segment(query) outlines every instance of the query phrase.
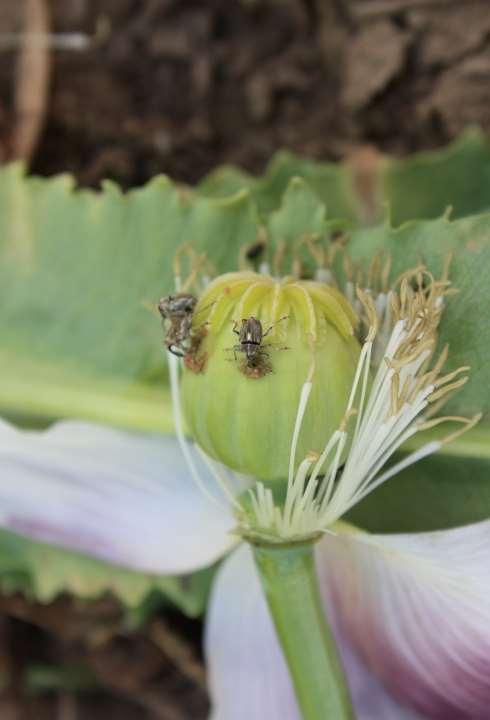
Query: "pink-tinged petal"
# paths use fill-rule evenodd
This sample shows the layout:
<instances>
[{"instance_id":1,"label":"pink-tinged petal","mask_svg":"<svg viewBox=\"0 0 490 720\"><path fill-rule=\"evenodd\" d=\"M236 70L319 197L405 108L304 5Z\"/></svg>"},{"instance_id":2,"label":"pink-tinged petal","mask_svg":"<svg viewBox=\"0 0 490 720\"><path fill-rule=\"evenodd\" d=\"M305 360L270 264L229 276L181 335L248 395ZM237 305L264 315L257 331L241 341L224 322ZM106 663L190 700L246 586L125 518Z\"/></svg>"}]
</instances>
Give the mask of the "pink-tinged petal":
<instances>
[{"instance_id":1,"label":"pink-tinged petal","mask_svg":"<svg viewBox=\"0 0 490 720\"><path fill-rule=\"evenodd\" d=\"M206 624L206 649L209 685L213 706L212 720L301 720L287 668L263 594L249 547L243 544L222 564L214 583ZM337 638L352 694L357 720L416 720L420 717L398 705L385 691L378 680L368 672L353 650L343 638Z\"/></svg>"},{"instance_id":2,"label":"pink-tinged petal","mask_svg":"<svg viewBox=\"0 0 490 720\"><path fill-rule=\"evenodd\" d=\"M189 572L212 563L237 541L230 532L235 524L229 507L217 493L208 471L197 456L195 461L214 500L198 489L192 480L175 437L131 433L78 422L62 422L43 432L22 431L0 421L0 526L31 538L92 555L116 564L152 573L169 574Z\"/></svg>"},{"instance_id":3,"label":"pink-tinged petal","mask_svg":"<svg viewBox=\"0 0 490 720\"><path fill-rule=\"evenodd\" d=\"M490 520L476 524L451 530L417 534L374 536L353 532L340 523L337 536L329 535L321 542L322 565L325 569L324 585L329 588L341 629L351 640L367 664L384 682L394 695L433 720L482 720L490 718Z\"/></svg>"},{"instance_id":4,"label":"pink-tinged petal","mask_svg":"<svg viewBox=\"0 0 490 720\"><path fill-rule=\"evenodd\" d=\"M208 678L213 705L213 720L300 720L288 672L262 592L250 548L243 543L222 565L215 580L208 612L206 627L206 647Z\"/></svg>"}]
</instances>

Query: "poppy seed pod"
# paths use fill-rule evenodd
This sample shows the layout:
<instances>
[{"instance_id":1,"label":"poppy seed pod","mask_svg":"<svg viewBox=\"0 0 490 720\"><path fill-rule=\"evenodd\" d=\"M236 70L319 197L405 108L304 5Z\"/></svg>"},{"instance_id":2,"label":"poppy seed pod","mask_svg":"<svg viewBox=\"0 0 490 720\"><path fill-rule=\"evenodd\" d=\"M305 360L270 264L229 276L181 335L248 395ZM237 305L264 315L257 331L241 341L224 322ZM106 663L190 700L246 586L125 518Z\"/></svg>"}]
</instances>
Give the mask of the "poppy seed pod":
<instances>
[{"instance_id":1,"label":"poppy seed pod","mask_svg":"<svg viewBox=\"0 0 490 720\"><path fill-rule=\"evenodd\" d=\"M322 449L326 440L338 427L344 415L360 351L360 345L354 334L357 318L351 306L340 292L321 283L287 277L280 279L251 272L237 272L220 276L210 283L200 297L194 313L191 348L185 359L182 383L182 404L189 432L206 453L234 470L266 480L279 480L287 477L293 431L302 389L306 381L311 381L311 391L297 446L297 457Z\"/></svg>"}]
</instances>

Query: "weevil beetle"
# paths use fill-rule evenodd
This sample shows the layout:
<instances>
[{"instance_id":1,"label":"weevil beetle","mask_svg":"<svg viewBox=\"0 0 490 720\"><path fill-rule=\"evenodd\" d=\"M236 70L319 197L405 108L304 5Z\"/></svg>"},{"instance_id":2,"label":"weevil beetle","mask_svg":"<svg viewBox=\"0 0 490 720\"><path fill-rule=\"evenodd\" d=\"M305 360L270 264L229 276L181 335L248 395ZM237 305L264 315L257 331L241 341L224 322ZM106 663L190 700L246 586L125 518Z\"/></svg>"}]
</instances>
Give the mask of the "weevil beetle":
<instances>
[{"instance_id":1,"label":"weevil beetle","mask_svg":"<svg viewBox=\"0 0 490 720\"><path fill-rule=\"evenodd\" d=\"M165 344L168 350L177 356L184 357L187 353L189 349L189 341L191 333L193 314L197 303L197 299L194 295L186 293L180 293L160 299L158 306L159 311L164 321L168 322L168 326L165 339Z\"/></svg>"},{"instance_id":2,"label":"weevil beetle","mask_svg":"<svg viewBox=\"0 0 490 720\"><path fill-rule=\"evenodd\" d=\"M261 321L257 318L253 316L241 320L241 325L239 329L237 321L234 322L233 330L239 337L239 342L231 348L233 350L235 357L237 352L245 354L245 361L241 370L249 377L258 378L273 371L271 363L269 361L269 354L263 347L270 347L274 349L288 349L286 348L278 348L271 344L263 345L262 341L271 331L276 323L272 324L264 333ZM286 316L277 321L278 322L286 319Z\"/></svg>"}]
</instances>

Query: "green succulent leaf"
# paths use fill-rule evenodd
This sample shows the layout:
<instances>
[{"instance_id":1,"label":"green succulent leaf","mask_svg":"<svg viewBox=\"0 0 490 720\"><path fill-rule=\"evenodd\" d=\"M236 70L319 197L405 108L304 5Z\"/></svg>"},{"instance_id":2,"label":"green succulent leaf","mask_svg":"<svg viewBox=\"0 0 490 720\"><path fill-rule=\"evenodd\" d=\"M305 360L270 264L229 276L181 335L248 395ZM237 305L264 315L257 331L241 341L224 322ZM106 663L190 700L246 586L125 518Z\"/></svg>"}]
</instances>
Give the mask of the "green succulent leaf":
<instances>
[{"instance_id":1,"label":"green succulent leaf","mask_svg":"<svg viewBox=\"0 0 490 720\"><path fill-rule=\"evenodd\" d=\"M459 293L448 298L440 333L440 345L448 343L450 348L448 371L467 364L471 367L470 380L447 404L445 412L464 414L484 412L487 417L490 412L490 364L488 358L490 343L490 327L486 310L490 305L490 213L450 222L445 216L437 220L408 223L397 229L385 226L352 232L348 245L349 253L353 260L362 264L367 263L377 254L389 254L393 262L392 277L423 262L437 277L451 253L450 281Z\"/></svg>"},{"instance_id":2,"label":"green succulent leaf","mask_svg":"<svg viewBox=\"0 0 490 720\"><path fill-rule=\"evenodd\" d=\"M67 175L47 180L26 177L18 164L0 169L0 375L0 411L15 416L51 418L73 416L144 429L171 428L168 394L164 388L165 362L161 324L154 310L159 297L175 290L172 264L175 252L182 243L191 242L198 252L205 249L211 263L219 270L236 266L239 247L256 239L257 229L255 207L245 192L224 200L210 200L184 192L163 177L156 178L143 188L124 194L112 183L105 183L101 193L74 190L72 181Z\"/></svg>"},{"instance_id":3,"label":"green succulent leaf","mask_svg":"<svg viewBox=\"0 0 490 720\"><path fill-rule=\"evenodd\" d=\"M273 212L269 218L267 227L272 240L276 247L282 241L288 249L294 249L304 235L310 233L321 237L325 232L327 211L324 205L304 181L299 178L293 178L288 185L282 199L280 208Z\"/></svg>"},{"instance_id":4,"label":"green succulent leaf","mask_svg":"<svg viewBox=\"0 0 490 720\"><path fill-rule=\"evenodd\" d=\"M31 541L9 532L0 530L0 590L5 593L21 592L40 602L49 603L62 593L69 593L88 600L93 600L107 594L112 594L132 613L132 617L141 612L144 605L152 595L157 594L171 602L191 617L199 615L204 608L213 572L211 568L184 577L157 576L119 568L77 553L65 551L46 544Z\"/></svg>"},{"instance_id":5,"label":"green succulent leaf","mask_svg":"<svg viewBox=\"0 0 490 720\"><path fill-rule=\"evenodd\" d=\"M201 182L198 189L203 195L215 198L225 198L243 189L249 191L261 214L265 216L280 206L284 195L292 179L301 178L324 205L330 217L354 221L358 219L359 212L357 206L358 200L354 191L348 167L340 164L328 163L318 163L298 157L288 152L282 151L277 153L268 166L262 178L257 178L233 166L225 166L214 171Z\"/></svg>"},{"instance_id":6,"label":"green succulent leaf","mask_svg":"<svg viewBox=\"0 0 490 720\"><path fill-rule=\"evenodd\" d=\"M262 214L266 215L279 207L290 180L295 177L302 178L325 206L329 216L349 220L361 225L377 224L388 212L395 227L408 220L436 218L451 207L453 219L490 210L490 143L478 129L470 129L444 150L419 153L402 160L363 152L342 163L315 162L282 151L274 157L261 178L257 178L235 167L226 166L211 173L201 182L199 189L202 194L212 197L226 197L244 188L250 192Z\"/></svg>"},{"instance_id":7,"label":"green succulent leaf","mask_svg":"<svg viewBox=\"0 0 490 720\"><path fill-rule=\"evenodd\" d=\"M391 159L387 162L382 179L382 194L388 204L392 224L396 226L409 220L437 218L450 208L452 218L458 218L490 210L490 144L484 135L476 129L470 129L457 140L442 151L424 152L402 160Z\"/></svg>"}]
</instances>

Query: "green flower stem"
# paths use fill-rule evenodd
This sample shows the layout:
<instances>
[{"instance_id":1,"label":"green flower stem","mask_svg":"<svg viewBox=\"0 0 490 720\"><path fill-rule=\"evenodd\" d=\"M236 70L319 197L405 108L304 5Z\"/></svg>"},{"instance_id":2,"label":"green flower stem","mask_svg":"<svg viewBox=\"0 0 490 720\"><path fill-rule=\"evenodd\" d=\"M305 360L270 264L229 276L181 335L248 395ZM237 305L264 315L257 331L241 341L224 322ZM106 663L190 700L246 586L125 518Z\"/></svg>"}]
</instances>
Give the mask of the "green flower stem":
<instances>
[{"instance_id":1,"label":"green flower stem","mask_svg":"<svg viewBox=\"0 0 490 720\"><path fill-rule=\"evenodd\" d=\"M354 716L351 701L331 630L327 623L320 598L313 557L313 542L293 545L254 545L253 550L263 587L294 685L297 698L304 720L352 720Z\"/></svg>"}]
</instances>

